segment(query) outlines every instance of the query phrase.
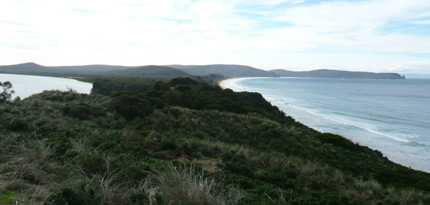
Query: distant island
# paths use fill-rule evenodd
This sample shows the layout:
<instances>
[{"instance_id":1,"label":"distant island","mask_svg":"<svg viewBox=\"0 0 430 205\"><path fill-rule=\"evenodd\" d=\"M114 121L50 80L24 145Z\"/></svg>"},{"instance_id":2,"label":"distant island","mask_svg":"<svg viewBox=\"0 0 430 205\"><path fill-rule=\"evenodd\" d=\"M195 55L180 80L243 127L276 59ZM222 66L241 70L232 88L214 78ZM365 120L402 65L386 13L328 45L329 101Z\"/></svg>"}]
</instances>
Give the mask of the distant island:
<instances>
[{"instance_id":1,"label":"distant island","mask_svg":"<svg viewBox=\"0 0 430 205\"><path fill-rule=\"evenodd\" d=\"M242 65L212 64L214 65L168 65L160 66L156 65L138 66L124 66L102 65L63 66L54 66L50 67L44 66L34 63L25 63L21 64L0 66L0 73L15 74L48 76L67 77L77 77L106 76L124 76L147 77L159 77L163 78L182 77L194 75L199 76L214 74L222 75L227 78L256 77L299 77L322 78L341 78L364 79L403 79L406 77L396 73L384 73L358 72L335 70L329 70L325 69L308 71L289 71L281 69L272 70L268 71L248 66Z\"/></svg>"},{"instance_id":2,"label":"distant island","mask_svg":"<svg viewBox=\"0 0 430 205\"><path fill-rule=\"evenodd\" d=\"M281 69L278 69L274 70L269 71L283 77L300 77L323 78L342 78L365 79L405 79L405 76L403 76L397 73L384 73L362 72L347 71L337 70L333 70L323 69L308 71L289 71Z\"/></svg>"}]
</instances>

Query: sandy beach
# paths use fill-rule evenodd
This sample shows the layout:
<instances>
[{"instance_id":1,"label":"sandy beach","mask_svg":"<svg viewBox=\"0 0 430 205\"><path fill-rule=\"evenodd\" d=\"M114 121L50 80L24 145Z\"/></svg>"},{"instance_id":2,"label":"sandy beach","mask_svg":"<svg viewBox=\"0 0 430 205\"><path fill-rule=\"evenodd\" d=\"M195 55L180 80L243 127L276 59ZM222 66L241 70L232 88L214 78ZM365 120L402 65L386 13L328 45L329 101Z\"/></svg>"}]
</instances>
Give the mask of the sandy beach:
<instances>
[{"instance_id":1,"label":"sandy beach","mask_svg":"<svg viewBox=\"0 0 430 205\"><path fill-rule=\"evenodd\" d=\"M248 79L263 78L271 78L269 77L234 77L236 78L231 78L225 79L221 81L218 82L218 84L222 89L226 89L228 88L227 85L229 85L234 81L236 81L244 79ZM237 87L235 91L241 91L241 89L237 90L238 89ZM226 82L228 81L233 81L231 82ZM232 89L231 87L230 89Z\"/></svg>"},{"instance_id":2,"label":"sandy beach","mask_svg":"<svg viewBox=\"0 0 430 205\"><path fill-rule=\"evenodd\" d=\"M219 81L218 85L223 89L226 89L225 85L225 81L230 79L224 79L226 80Z\"/></svg>"}]
</instances>

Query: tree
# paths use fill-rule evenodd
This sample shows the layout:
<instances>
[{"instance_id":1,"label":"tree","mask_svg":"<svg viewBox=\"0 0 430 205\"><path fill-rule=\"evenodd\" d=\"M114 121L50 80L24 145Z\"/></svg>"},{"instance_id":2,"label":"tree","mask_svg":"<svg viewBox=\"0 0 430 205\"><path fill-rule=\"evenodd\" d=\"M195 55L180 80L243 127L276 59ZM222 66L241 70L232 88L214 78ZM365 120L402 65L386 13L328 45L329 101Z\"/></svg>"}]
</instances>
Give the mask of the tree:
<instances>
[{"instance_id":1,"label":"tree","mask_svg":"<svg viewBox=\"0 0 430 205\"><path fill-rule=\"evenodd\" d=\"M14 91L10 89L13 87L13 86L11 82L7 81L4 82L0 82L0 88L4 89L3 90L0 94L0 103L2 103L10 101L12 98L12 94L14 94Z\"/></svg>"}]
</instances>

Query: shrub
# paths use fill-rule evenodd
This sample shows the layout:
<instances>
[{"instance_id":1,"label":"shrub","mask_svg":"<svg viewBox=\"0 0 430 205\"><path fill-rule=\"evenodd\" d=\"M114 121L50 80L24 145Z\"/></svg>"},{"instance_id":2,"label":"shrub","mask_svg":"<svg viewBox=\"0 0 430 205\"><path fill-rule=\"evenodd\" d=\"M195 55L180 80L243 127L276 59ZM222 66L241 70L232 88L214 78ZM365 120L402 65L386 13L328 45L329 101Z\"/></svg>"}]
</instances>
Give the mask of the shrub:
<instances>
[{"instance_id":1,"label":"shrub","mask_svg":"<svg viewBox=\"0 0 430 205\"><path fill-rule=\"evenodd\" d=\"M99 204L100 199L95 195L95 191L82 184L81 186L72 188L70 187L63 188L60 192L52 195L48 197L45 203L51 205L61 205L65 204L72 205L93 204Z\"/></svg>"},{"instance_id":2,"label":"shrub","mask_svg":"<svg viewBox=\"0 0 430 205\"><path fill-rule=\"evenodd\" d=\"M137 117L144 117L152 113L154 109L151 104L151 102L147 99L143 97L136 95L130 95L126 94L124 95L120 95L112 99L110 105L111 109L112 109L125 118L129 120L131 120Z\"/></svg>"},{"instance_id":3,"label":"shrub","mask_svg":"<svg viewBox=\"0 0 430 205\"><path fill-rule=\"evenodd\" d=\"M96 151L87 151L89 152L81 153L75 160L75 162L85 173L90 174L97 174L104 173L107 171L105 157L100 153Z\"/></svg>"},{"instance_id":4,"label":"shrub","mask_svg":"<svg viewBox=\"0 0 430 205\"><path fill-rule=\"evenodd\" d=\"M64 106L62 110L62 111L65 115L82 120L86 120L90 119L94 117L104 116L105 115L105 111L98 107L91 106L87 104L83 103L78 103L80 104L66 104L65 108Z\"/></svg>"},{"instance_id":5,"label":"shrub","mask_svg":"<svg viewBox=\"0 0 430 205\"><path fill-rule=\"evenodd\" d=\"M20 118L16 119L9 120L11 121L9 122L7 127L9 130L16 131L25 131L28 127L28 125L26 121L22 119L18 119Z\"/></svg>"},{"instance_id":6,"label":"shrub","mask_svg":"<svg viewBox=\"0 0 430 205\"><path fill-rule=\"evenodd\" d=\"M177 77L179 78L175 78L171 80L170 81L168 84L170 86L187 85L196 85L200 84L196 81L190 78L184 77Z\"/></svg>"}]
</instances>

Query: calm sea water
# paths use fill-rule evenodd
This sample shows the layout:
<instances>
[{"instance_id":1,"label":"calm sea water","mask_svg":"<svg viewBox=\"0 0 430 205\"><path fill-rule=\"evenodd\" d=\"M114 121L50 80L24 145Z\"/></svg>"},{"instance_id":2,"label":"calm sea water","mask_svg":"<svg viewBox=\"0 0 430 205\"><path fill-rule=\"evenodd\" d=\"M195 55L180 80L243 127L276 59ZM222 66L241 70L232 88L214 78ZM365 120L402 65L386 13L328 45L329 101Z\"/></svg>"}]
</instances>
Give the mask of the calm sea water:
<instances>
[{"instance_id":1,"label":"calm sea water","mask_svg":"<svg viewBox=\"0 0 430 205\"><path fill-rule=\"evenodd\" d=\"M13 98L18 96L22 99L34 94L42 92L45 90L58 90L67 91L70 87L80 93L85 93L89 94L92 88L92 84L79 81L72 79L49 77L36 76L24 75L0 74L0 82L10 81L13 85L12 89L16 92L13 96Z\"/></svg>"},{"instance_id":2,"label":"calm sea water","mask_svg":"<svg viewBox=\"0 0 430 205\"><path fill-rule=\"evenodd\" d=\"M382 80L354 79L323 79L301 78L250 78L246 79L232 79L224 82L225 86L236 91L251 91L260 92L269 101L297 120L319 131L339 134L353 141L380 151L391 160L406 166L416 169L430 172L430 79Z\"/></svg>"}]
</instances>

